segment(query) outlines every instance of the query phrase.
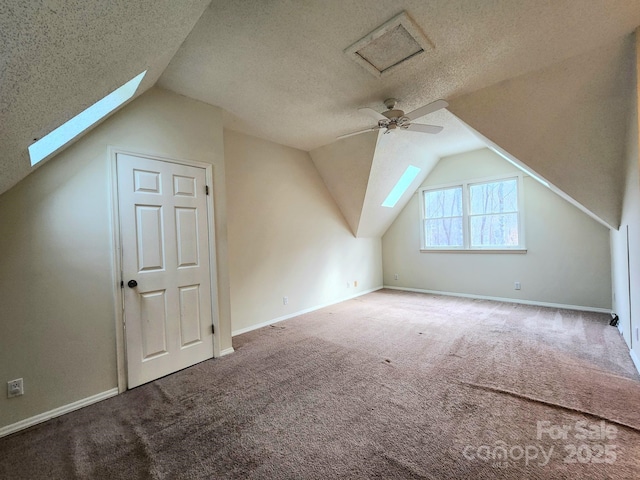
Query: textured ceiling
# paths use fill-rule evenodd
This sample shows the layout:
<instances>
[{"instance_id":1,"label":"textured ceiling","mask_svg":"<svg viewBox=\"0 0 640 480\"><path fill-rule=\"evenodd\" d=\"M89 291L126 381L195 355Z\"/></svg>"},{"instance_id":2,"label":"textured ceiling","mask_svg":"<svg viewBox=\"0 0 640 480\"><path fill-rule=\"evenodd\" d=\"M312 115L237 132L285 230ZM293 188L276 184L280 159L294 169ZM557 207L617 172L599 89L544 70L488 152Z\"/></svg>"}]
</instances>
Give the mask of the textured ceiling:
<instances>
[{"instance_id":1,"label":"textured ceiling","mask_svg":"<svg viewBox=\"0 0 640 480\"><path fill-rule=\"evenodd\" d=\"M452 114L446 110L441 110L417 120L417 122L444 126L444 130L437 135L433 135L410 132L393 132L389 134L379 134L378 142L369 179L369 184L357 233L357 237L377 237L383 235L408 202L416 190L423 182L438 162L440 158L485 147L484 143L475 136ZM393 208L381 207L382 204L393 187L409 165L421 168L420 172Z\"/></svg>"},{"instance_id":2,"label":"textured ceiling","mask_svg":"<svg viewBox=\"0 0 640 480\"><path fill-rule=\"evenodd\" d=\"M406 112L441 97L449 101L456 116L527 164L614 226L620 201L610 193L602 206L592 192L603 172L606 180L599 190L616 191L621 180L614 178L624 137L625 95L629 66L628 36L640 23L639 0L481 0L211 0L29 0L0 0L0 194L30 172L28 145L145 69L149 71L138 93L156 83L162 87L223 108L227 127L308 151L332 144L338 150L349 142L334 144L336 136L371 126L371 120L356 110L364 105L382 111L384 98L396 97ZM410 15L433 47L377 78L347 56L343 51L404 10ZM370 200L387 191L388 184L378 185L376 178L390 179L400 174L386 170L393 157L393 147L373 160L363 196ZM370 216L364 203L357 220ZM605 130L596 129L602 118L607 122ZM595 84L584 83L583 73ZM591 54L596 64L589 68Z\"/></svg>"},{"instance_id":3,"label":"textured ceiling","mask_svg":"<svg viewBox=\"0 0 640 480\"><path fill-rule=\"evenodd\" d=\"M417 122L444 126L444 130L436 135L396 131L388 133L374 132L347 138L315 149L310 152L313 161L348 223L354 235L358 237L377 237L382 236L436 164L440 158L485 147L485 143L467 129L456 117L446 110L440 110L417 120ZM383 201L409 165L420 167L420 172L393 208L381 207Z\"/></svg>"},{"instance_id":4,"label":"textured ceiling","mask_svg":"<svg viewBox=\"0 0 640 480\"><path fill-rule=\"evenodd\" d=\"M543 69L514 78L458 98L452 101L449 108L471 126L546 179L613 228L619 227L622 198L623 161L626 144L625 139L633 90L634 46L632 37L625 37L607 45Z\"/></svg>"},{"instance_id":5,"label":"textured ceiling","mask_svg":"<svg viewBox=\"0 0 640 480\"><path fill-rule=\"evenodd\" d=\"M310 152L356 235L377 235L401 207L382 213L377 197L386 194L410 158L392 153L398 147L377 149L362 175L368 178L366 185L350 190L343 183L350 142L334 142L337 136L371 126L370 119L356 111L366 105L382 112L384 98L397 97L404 112L442 97L450 102L456 116L543 176L558 191L564 192L608 225L618 228L621 176L618 171L623 152L629 97L629 36L640 23L640 3L636 0L530 0L523 2L500 0L397 0L392 2L367 0L282 1L213 0L160 79L159 86L225 108L225 126ZM343 52L404 10L415 22L433 47L377 78ZM415 159L420 148L409 149ZM334 193L345 190L346 198ZM333 162L325 158L332 151ZM590 58L597 64L589 68Z\"/></svg>"},{"instance_id":6,"label":"textured ceiling","mask_svg":"<svg viewBox=\"0 0 640 480\"><path fill-rule=\"evenodd\" d=\"M163 71L208 4L210 0L109 0L0 0L0 194L32 171L27 149L33 140L46 134L146 69L148 72L137 94L152 86Z\"/></svg>"},{"instance_id":7,"label":"textured ceiling","mask_svg":"<svg viewBox=\"0 0 640 480\"><path fill-rule=\"evenodd\" d=\"M593 49L632 32L640 22L640 3L636 0L528 0L524 2L504 0L407 0L385 1L359 0L272 0L213 0L160 79L159 86L222 107L229 112L226 126L304 150L310 150L331 142L339 135L368 126L369 122L357 112L357 107L368 106L382 110L382 101L389 96L400 99L402 109L409 111L438 98L452 99L510 78L539 69ZM390 75L375 78L342 51L403 10L412 17L435 48L405 63Z\"/></svg>"}]
</instances>

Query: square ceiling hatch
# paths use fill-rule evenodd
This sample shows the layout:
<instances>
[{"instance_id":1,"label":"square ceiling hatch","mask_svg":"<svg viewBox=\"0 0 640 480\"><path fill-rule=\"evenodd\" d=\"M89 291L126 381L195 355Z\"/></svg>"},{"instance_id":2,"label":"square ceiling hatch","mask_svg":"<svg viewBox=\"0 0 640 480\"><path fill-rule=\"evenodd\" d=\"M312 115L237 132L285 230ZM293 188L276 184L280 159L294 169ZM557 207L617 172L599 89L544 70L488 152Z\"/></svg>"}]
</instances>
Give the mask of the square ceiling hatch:
<instances>
[{"instance_id":1,"label":"square ceiling hatch","mask_svg":"<svg viewBox=\"0 0 640 480\"><path fill-rule=\"evenodd\" d=\"M402 12L349 47L344 51L347 55L375 76L379 77L410 59L420 55L433 48L430 42L415 23L406 13Z\"/></svg>"}]
</instances>

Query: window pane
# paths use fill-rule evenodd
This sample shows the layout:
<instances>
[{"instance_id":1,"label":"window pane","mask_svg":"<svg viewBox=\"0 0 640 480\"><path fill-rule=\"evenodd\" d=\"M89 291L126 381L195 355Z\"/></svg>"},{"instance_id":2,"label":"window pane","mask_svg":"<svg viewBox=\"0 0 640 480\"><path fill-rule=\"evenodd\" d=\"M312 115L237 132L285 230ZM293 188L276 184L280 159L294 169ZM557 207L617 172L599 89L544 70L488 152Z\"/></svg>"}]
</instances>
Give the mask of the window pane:
<instances>
[{"instance_id":1,"label":"window pane","mask_svg":"<svg viewBox=\"0 0 640 480\"><path fill-rule=\"evenodd\" d=\"M470 228L472 247L495 247L518 246L518 216L516 212L509 214L485 215L471 217Z\"/></svg>"},{"instance_id":2,"label":"window pane","mask_svg":"<svg viewBox=\"0 0 640 480\"><path fill-rule=\"evenodd\" d=\"M424 192L425 210L425 214L426 218L456 217L462 215L462 187L456 187L454 188L430 191Z\"/></svg>"},{"instance_id":3,"label":"window pane","mask_svg":"<svg viewBox=\"0 0 640 480\"><path fill-rule=\"evenodd\" d=\"M463 246L463 239L462 216L455 218L429 219L424 222L425 232L425 242L427 247L459 247Z\"/></svg>"},{"instance_id":4,"label":"window pane","mask_svg":"<svg viewBox=\"0 0 640 480\"><path fill-rule=\"evenodd\" d=\"M470 196L470 212L472 215L477 214L483 214L513 212L517 212L517 179L510 179L508 180L472 185L469 186Z\"/></svg>"}]
</instances>

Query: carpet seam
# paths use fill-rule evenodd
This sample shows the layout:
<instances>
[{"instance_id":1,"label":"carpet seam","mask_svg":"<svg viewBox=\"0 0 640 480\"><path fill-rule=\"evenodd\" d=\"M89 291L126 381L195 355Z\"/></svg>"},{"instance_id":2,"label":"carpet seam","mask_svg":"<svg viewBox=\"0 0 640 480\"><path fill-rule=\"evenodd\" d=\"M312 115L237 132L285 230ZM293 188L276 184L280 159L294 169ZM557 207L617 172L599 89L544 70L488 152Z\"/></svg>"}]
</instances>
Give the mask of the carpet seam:
<instances>
[{"instance_id":1,"label":"carpet seam","mask_svg":"<svg viewBox=\"0 0 640 480\"><path fill-rule=\"evenodd\" d=\"M563 405L539 399L526 395L500 388L468 382L459 382L460 384L469 386L478 389L508 395L520 399L532 402L562 409L586 415L612 423L622 427L627 428L640 433L640 428L618 420L616 420L578 408Z\"/></svg>"}]
</instances>

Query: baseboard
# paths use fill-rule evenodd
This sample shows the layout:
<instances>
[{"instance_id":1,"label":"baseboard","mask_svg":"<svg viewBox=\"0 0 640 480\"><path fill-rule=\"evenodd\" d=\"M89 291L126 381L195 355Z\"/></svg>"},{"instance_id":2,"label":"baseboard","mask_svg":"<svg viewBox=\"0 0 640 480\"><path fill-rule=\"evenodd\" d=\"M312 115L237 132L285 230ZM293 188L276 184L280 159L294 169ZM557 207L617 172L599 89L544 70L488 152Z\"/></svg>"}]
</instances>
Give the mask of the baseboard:
<instances>
[{"instance_id":1,"label":"baseboard","mask_svg":"<svg viewBox=\"0 0 640 480\"><path fill-rule=\"evenodd\" d=\"M387 286L385 284L384 288L388 289L413 292L447 296L459 297L494 301L520 304L538 306L573 310L611 314L611 309L573 305L553 303L511 298L498 297L461 293L430 290L405 287Z\"/></svg>"},{"instance_id":2,"label":"baseboard","mask_svg":"<svg viewBox=\"0 0 640 480\"><path fill-rule=\"evenodd\" d=\"M244 328L232 331L232 336L236 336L245 333L261 328L301 315L308 313L345 301L382 289L384 287L380 286L375 288L364 291L358 293L336 301L312 307L289 314L254 325Z\"/></svg>"},{"instance_id":3,"label":"baseboard","mask_svg":"<svg viewBox=\"0 0 640 480\"><path fill-rule=\"evenodd\" d=\"M118 395L118 388L114 388L109 390L48 411L4 427L0 427L0 438L9 435L18 431L46 421L62 415L79 409L117 395Z\"/></svg>"},{"instance_id":4,"label":"baseboard","mask_svg":"<svg viewBox=\"0 0 640 480\"><path fill-rule=\"evenodd\" d=\"M637 355L635 351L630 349L629 351L633 362L638 372L640 373L640 359Z\"/></svg>"},{"instance_id":5,"label":"baseboard","mask_svg":"<svg viewBox=\"0 0 640 480\"><path fill-rule=\"evenodd\" d=\"M234 352L233 346L228 348L221 351L218 358L223 356L228 355Z\"/></svg>"}]
</instances>

